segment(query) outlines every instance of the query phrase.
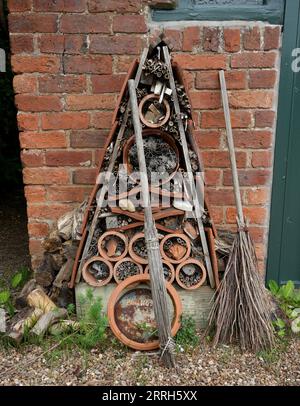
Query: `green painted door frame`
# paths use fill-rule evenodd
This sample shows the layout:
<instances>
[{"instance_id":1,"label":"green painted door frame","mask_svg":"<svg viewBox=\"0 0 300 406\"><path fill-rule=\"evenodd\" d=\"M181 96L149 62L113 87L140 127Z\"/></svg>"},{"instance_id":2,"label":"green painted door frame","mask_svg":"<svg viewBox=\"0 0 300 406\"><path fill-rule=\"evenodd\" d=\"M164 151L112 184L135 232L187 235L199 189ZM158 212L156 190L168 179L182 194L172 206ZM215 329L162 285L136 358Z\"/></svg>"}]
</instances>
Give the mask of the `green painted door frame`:
<instances>
[{"instance_id":1,"label":"green painted door frame","mask_svg":"<svg viewBox=\"0 0 300 406\"><path fill-rule=\"evenodd\" d=\"M293 50L300 47L300 0L287 0L285 14L279 94L278 115L276 137L272 195L267 271L267 280L273 279L282 284L288 280L292 280L300 286L300 72L293 71L292 64L296 56Z\"/></svg>"}]
</instances>

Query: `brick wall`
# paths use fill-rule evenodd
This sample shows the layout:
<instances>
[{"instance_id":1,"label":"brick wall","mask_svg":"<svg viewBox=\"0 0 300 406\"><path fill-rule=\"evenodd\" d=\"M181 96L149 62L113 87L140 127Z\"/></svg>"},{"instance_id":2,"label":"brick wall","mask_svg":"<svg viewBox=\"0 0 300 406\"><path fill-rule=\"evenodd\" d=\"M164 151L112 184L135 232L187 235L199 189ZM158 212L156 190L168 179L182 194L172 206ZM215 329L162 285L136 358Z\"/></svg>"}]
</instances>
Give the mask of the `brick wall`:
<instances>
[{"instance_id":1,"label":"brick wall","mask_svg":"<svg viewBox=\"0 0 300 406\"><path fill-rule=\"evenodd\" d=\"M30 249L34 266L41 254L41 240L49 231L55 219L81 201L88 193L95 179L96 166L109 129L117 96L130 63L141 51L144 46L157 39L163 31L166 39L173 48L174 59L184 68L194 111L194 119L198 128L195 134L201 148L206 175L207 189L215 222L224 227L234 227L235 212L217 73L218 68L226 69L235 140L245 211L251 222L251 228L262 270L266 251L274 138L274 124L276 111L280 38L280 27L261 23L225 23L221 25L185 22L161 24L149 22L148 10L141 0L21 0L9 0L9 23L16 98L26 198L28 207Z\"/></svg>"}]
</instances>

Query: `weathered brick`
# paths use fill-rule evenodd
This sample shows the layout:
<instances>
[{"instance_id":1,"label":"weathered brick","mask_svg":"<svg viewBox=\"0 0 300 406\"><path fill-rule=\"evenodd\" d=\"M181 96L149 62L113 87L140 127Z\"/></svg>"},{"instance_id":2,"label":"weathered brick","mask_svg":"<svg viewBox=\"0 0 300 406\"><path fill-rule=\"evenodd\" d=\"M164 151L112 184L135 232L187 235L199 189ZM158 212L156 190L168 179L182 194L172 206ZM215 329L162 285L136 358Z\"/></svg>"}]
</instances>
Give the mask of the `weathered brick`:
<instances>
[{"instance_id":1,"label":"weathered brick","mask_svg":"<svg viewBox=\"0 0 300 406\"><path fill-rule=\"evenodd\" d=\"M74 56L66 55L64 57L64 67L66 73L82 73L87 74L85 73L100 74L112 74L112 57L108 55L78 55Z\"/></svg>"},{"instance_id":2,"label":"weathered brick","mask_svg":"<svg viewBox=\"0 0 300 406\"><path fill-rule=\"evenodd\" d=\"M115 93L120 91L124 82L126 75L122 74L117 74L119 75L93 75L91 79L92 85L93 93Z\"/></svg>"},{"instance_id":3,"label":"weathered brick","mask_svg":"<svg viewBox=\"0 0 300 406\"><path fill-rule=\"evenodd\" d=\"M145 19L144 15L118 15L114 17L113 22L113 32L134 33L146 33L147 31L147 27L145 23Z\"/></svg>"},{"instance_id":4,"label":"weathered brick","mask_svg":"<svg viewBox=\"0 0 300 406\"><path fill-rule=\"evenodd\" d=\"M73 172L73 183L76 184L87 184L91 185L95 183L96 178L97 174L97 169L95 168L89 168L85 169L78 169Z\"/></svg>"},{"instance_id":5,"label":"weathered brick","mask_svg":"<svg viewBox=\"0 0 300 406\"><path fill-rule=\"evenodd\" d=\"M261 37L260 30L258 27L254 27L247 30L243 33L243 39L244 49L247 50L260 50L261 44Z\"/></svg>"},{"instance_id":6,"label":"weathered brick","mask_svg":"<svg viewBox=\"0 0 300 406\"><path fill-rule=\"evenodd\" d=\"M31 112L54 111L60 111L62 108L61 99L57 96L38 96L18 94L15 98L16 105L19 110Z\"/></svg>"},{"instance_id":7,"label":"weathered brick","mask_svg":"<svg viewBox=\"0 0 300 406\"><path fill-rule=\"evenodd\" d=\"M42 14L33 13L29 14L9 14L9 28L12 33L55 33L57 30L57 24L58 16L55 14Z\"/></svg>"},{"instance_id":8,"label":"weathered brick","mask_svg":"<svg viewBox=\"0 0 300 406\"><path fill-rule=\"evenodd\" d=\"M130 35L121 34L112 36L90 35L90 52L93 53L106 54L110 55L115 54L139 54L143 46L143 42L141 37Z\"/></svg>"},{"instance_id":9,"label":"weathered brick","mask_svg":"<svg viewBox=\"0 0 300 406\"><path fill-rule=\"evenodd\" d=\"M56 56L25 56L13 55L11 59L12 67L14 72L17 73L55 73L59 72L60 66L60 59Z\"/></svg>"},{"instance_id":10,"label":"weathered brick","mask_svg":"<svg viewBox=\"0 0 300 406\"><path fill-rule=\"evenodd\" d=\"M252 153L252 159L251 163L254 168L260 167L264 167L267 168L272 166L272 159L273 155L271 151L256 151Z\"/></svg>"},{"instance_id":11,"label":"weathered brick","mask_svg":"<svg viewBox=\"0 0 300 406\"><path fill-rule=\"evenodd\" d=\"M241 34L239 28L224 28L224 39L225 51L228 52L236 52L240 51L240 42L241 42L240 38Z\"/></svg>"},{"instance_id":12,"label":"weathered brick","mask_svg":"<svg viewBox=\"0 0 300 406\"><path fill-rule=\"evenodd\" d=\"M64 50L65 54L81 54L87 53L88 49L88 42L87 35L73 34L64 34Z\"/></svg>"},{"instance_id":13,"label":"weathered brick","mask_svg":"<svg viewBox=\"0 0 300 406\"><path fill-rule=\"evenodd\" d=\"M35 237L40 238L46 237L49 233L50 229L48 224L47 223L39 222L29 222L28 225L28 232L31 237Z\"/></svg>"},{"instance_id":14,"label":"weathered brick","mask_svg":"<svg viewBox=\"0 0 300 406\"><path fill-rule=\"evenodd\" d=\"M277 73L275 70L250 70L249 75L249 87L252 88L273 88L275 85Z\"/></svg>"},{"instance_id":15,"label":"weathered brick","mask_svg":"<svg viewBox=\"0 0 300 406\"><path fill-rule=\"evenodd\" d=\"M233 132L234 136L235 147L239 148L252 149L258 149L269 148L272 143L272 134L270 131L258 130L254 130L238 131L236 130Z\"/></svg>"},{"instance_id":16,"label":"weathered brick","mask_svg":"<svg viewBox=\"0 0 300 406\"><path fill-rule=\"evenodd\" d=\"M23 179L25 184L39 184L43 185L50 184L65 184L69 183L70 177L69 171L64 168L24 168L23 171Z\"/></svg>"},{"instance_id":17,"label":"weathered brick","mask_svg":"<svg viewBox=\"0 0 300 406\"><path fill-rule=\"evenodd\" d=\"M35 11L54 12L73 12L71 13L80 12L84 12L86 8L86 0L51 0L33 0L33 7Z\"/></svg>"},{"instance_id":18,"label":"weathered brick","mask_svg":"<svg viewBox=\"0 0 300 406\"><path fill-rule=\"evenodd\" d=\"M226 55L201 55L181 54L177 54L173 56L174 62L177 62L183 69L192 70L200 70L221 69L226 69Z\"/></svg>"},{"instance_id":19,"label":"weathered brick","mask_svg":"<svg viewBox=\"0 0 300 406\"><path fill-rule=\"evenodd\" d=\"M210 214L213 219L215 224L223 224L224 222L224 209L223 207L211 205L210 208Z\"/></svg>"},{"instance_id":20,"label":"weathered brick","mask_svg":"<svg viewBox=\"0 0 300 406\"><path fill-rule=\"evenodd\" d=\"M191 91L189 90L194 89L195 77L195 73L192 71L185 71L187 70L181 72L183 72L183 79L184 85L186 89L186 90Z\"/></svg>"},{"instance_id":21,"label":"weathered brick","mask_svg":"<svg viewBox=\"0 0 300 406\"><path fill-rule=\"evenodd\" d=\"M231 107L236 108L271 108L273 105L274 94L273 91L257 91L251 90L253 91L247 90L249 91L233 91L229 93L229 103Z\"/></svg>"},{"instance_id":22,"label":"weathered brick","mask_svg":"<svg viewBox=\"0 0 300 406\"><path fill-rule=\"evenodd\" d=\"M227 151L202 151L201 155L203 160L204 166L204 167L221 168L229 168L230 164L229 155ZM246 165L246 153L244 152L236 152L236 156L237 166L240 168L244 168Z\"/></svg>"},{"instance_id":23,"label":"weathered brick","mask_svg":"<svg viewBox=\"0 0 300 406\"><path fill-rule=\"evenodd\" d=\"M194 47L196 47L200 45L200 29L201 28L193 26L195 27L188 27L184 29L183 34L182 50L185 51L193 51Z\"/></svg>"},{"instance_id":24,"label":"weathered brick","mask_svg":"<svg viewBox=\"0 0 300 406\"><path fill-rule=\"evenodd\" d=\"M88 128L90 120L90 115L85 112L81 113L75 112L62 112L60 113L50 113L42 115L42 129L46 130L72 129L84 129Z\"/></svg>"},{"instance_id":25,"label":"weathered brick","mask_svg":"<svg viewBox=\"0 0 300 406\"><path fill-rule=\"evenodd\" d=\"M221 139L221 135L219 131L214 131L200 130L194 132L194 136L197 143L200 148L205 149L216 148L220 148Z\"/></svg>"},{"instance_id":26,"label":"weathered brick","mask_svg":"<svg viewBox=\"0 0 300 406\"><path fill-rule=\"evenodd\" d=\"M110 33L111 22L109 16L105 15L92 15L82 14L78 15L66 14L61 17L60 24L60 31L64 33Z\"/></svg>"},{"instance_id":27,"label":"weathered brick","mask_svg":"<svg viewBox=\"0 0 300 406\"><path fill-rule=\"evenodd\" d=\"M259 243L257 242L263 243L265 240L266 231L267 231L266 227L260 226L252 226L250 223L249 230L251 237L255 243ZM264 269L265 271L265 268Z\"/></svg>"},{"instance_id":28,"label":"weathered brick","mask_svg":"<svg viewBox=\"0 0 300 406\"><path fill-rule=\"evenodd\" d=\"M266 208L260 207L254 207L256 208L249 207L245 207L244 210L244 214L247 219L249 219L251 224L257 224L262 225L266 223L268 215L267 210ZM229 223L236 223L236 215L237 217L236 208L234 207L228 207L226 210L226 221Z\"/></svg>"},{"instance_id":29,"label":"weathered brick","mask_svg":"<svg viewBox=\"0 0 300 406\"><path fill-rule=\"evenodd\" d=\"M99 94L97 95L68 95L66 98L66 108L72 110L85 110L106 109L114 109L116 102L116 95L108 94Z\"/></svg>"},{"instance_id":30,"label":"weathered brick","mask_svg":"<svg viewBox=\"0 0 300 406\"><path fill-rule=\"evenodd\" d=\"M31 10L31 8L32 0L8 0L7 5L10 12L10 13L17 12L22 12Z\"/></svg>"},{"instance_id":31,"label":"weathered brick","mask_svg":"<svg viewBox=\"0 0 300 406\"><path fill-rule=\"evenodd\" d=\"M42 241L41 239L29 238L29 251L32 258L32 265L35 264L36 264L37 267L40 262L44 252L44 249L42 245Z\"/></svg>"},{"instance_id":32,"label":"weathered brick","mask_svg":"<svg viewBox=\"0 0 300 406\"><path fill-rule=\"evenodd\" d=\"M23 150L21 153L21 161L24 167L40 167L44 166L44 152L39 150L35 151L29 150Z\"/></svg>"},{"instance_id":33,"label":"weathered brick","mask_svg":"<svg viewBox=\"0 0 300 406\"><path fill-rule=\"evenodd\" d=\"M190 96L192 107L195 109L216 109L221 107L221 99L220 92L202 91L192 91L191 93L190 91Z\"/></svg>"},{"instance_id":34,"label":"weathered brick","mask_svg":"<svg viewBox=\"0 0 300 406\"><path fill-rule=\"evenodd\" d=\"M276 56L276 52L267 52L269 53L261 52L244 52L244 53L233 55L231 60L231 64L232 68L267 68L275 66Z\"/></svg>"},{"instance_id":35,"label":"weathered brick","mask_svg":"<svg viewBox=\"0 0 300 406\"><path fill-rule=\"evenodd\" d=\"M62 148L67 147L67 142L65 133L62 131L51 131L47 132L40 132L42 133L34 132L26 132L20 133L20 140L21 148L33 148L37 149L42 148L40 149L49 148Z\"/></svg>"},{"instance_id":36,"label":"weathered brick","mask_svg":"<svg viewBox=\"0 0 300 406\"><path fill-rule=\"evenodd\" d=\"M92 162L92 151L73 151L67 150L69 151L46 151L45 156L45 161L47 166L79 166L83 165L90 166Z\"/></svg>"},{"instance_id":37,"label":"weathered brick","mask_svg":"<svg viewBox=\"0 0 300 406\"><path fill-rule=\"evenodd\" d=\"M66 204L58 203L54 204L52 201L50 205L46 204L32 205L28 206L27 211L28 217L32 218L41 219L50 219L52 220L57 219L67 212L70 211L70 205Z\"/></svg>"},{"instance_id":38,"label":"weathered brick","mask_svg":"<svg viewBox=\"0 0 300 406\"><path fill-rule=\"evenodd\" d=\"M82 75L52 75L50 76L43 76L39 77L39 91L42 93L83 93L86 89L86 76Z\"/></svg>"},{"instance_id":39,"label":"weathered brick","mask_svg":"<svg viewBox=\"0 0 300 406\"><path fill-rule=\"evenodd\" d=\"M38 129L39 117L37 114L24 113L18 112L17 118L18 122L18 127L20 131L27 130L36 130Z\"/></svg>"},{"instance_id":40,"label":"weathered brick","mask_svg":"<svg viewBox=\"0 0 300 406\"><path fill-rule=\"evenodd\" d=\"M273 127L275 119L275 112L273 111L256 111L255 114L255 123L256 127L263 128L269 127Z\"/></svg>"},{"instance_id":41,"label":"weathered brick","mask_svg":"<svg viewBox=\"0 0 300 406\"><path fill-rule=\"evenodd\" d=\"M31 186L25 186L24 190L27 203L36 203L45 202L46 200L46 192L45 187L41 186L33 186L29 185Z\"/></svg>"},{"instance_id":42,"label":"weathered brick","mask_svg":"<svg viewBox=\"0 0 300 406\"><path fill-rule=\"evenodd\" d=\"M114 0L106 1L92 0L88 0L88 7L90 12L96 12L94 13L103 12L111 12L128 13L132 13L140 11L141 7L141 3L140 0Z\"/></svg>"},{"instance_id":43,"label":"weathered brick","mask_svg":"<svg viewBox=\"0 0 300 406\"><path fill-rule=\"evenodd\" d=\"M209 200L210 205L221 206L229 205L233 205L235 204L235 200L233 191L231 189L221 188L206 188L205 191Z\"/></svg>"},{"instance_id":44,"label":"weathered brick","mask_svg":"<svg viewBox=\"0 0 300 406\"><path fill-rule=\"evenodd\" d=\"M219 75L217 71L201 71L196 73L196 81L195 85L197 89L220 89ZM247 84L247 75L246 71L237 71L229 71L225 73L226 84L228 89L245 89Z\"/></svg>"},{"instance_id":45,"label":"weathered brick","mask_svg":"<svg viewBox=\"0 0 300 406\"><path fill-rule=\"evenodd\" d=\"M129 56L125 55L127 56L114 56L114 61L115 61L114 65L117 73L127 73L129 68L130 67L132 63L136 58L135 56Z\"/></svg>"},{"instance_id":46,"label":"weathered brick","mask_svg":"<svg viewBox=\"0 0 300 406\"><path fill-rule=\"evenodd\" d=\"M91 130L86 130L84 131L72 131L71 135L70 136L70 144L72 148L99 148L104 147L107 137L107 131Z\"/></svg>"},{"instance_id":47,"label":"weathered brick","mask_svg":"<svg viewBox=\"0 0 300 406\"><path fill-rule=\"evenodd\" d=\"M215 186L220 185L221 181L222 171L219 169L215 169L207 168L209 169L205 169L204 176L204 180L206 185L209 186Z\"/></svg>"},{"instance_id":48,"label":"weathered brick","mask_svg":"<svg viewBox=\"0 0 300 406\"><path fill-rule=\"evenodd\" d=\"M280 40L281 30L279 26L275 27L271 26L267 26L266 28L265 26L264 39L264 48L265 50L278 49L280 44Z\"/></svg>"},{"instance_id":49,"label":"weathered brick","mask_svg":"<svg viewBox=\"0 0 300 406\"><path fill-rule=\"evenodd\" d=\"M33 36L34 35L26 34L22 34L20 35L16 34L12 34L10 37L10 47L12 54L32 53L34 51Z\"/></svg>"},{"instance_id":50,"label":"weathered brick","mask_svg":"<svg viewBox=\"0 0 300 406\"><path fill-rule=\"evenodd\" d=\"M220 32L219 28L211 27L204 27L203 32L203 40L204 38L203 48L206 52L207 51L217 52L219 48L219 42Z\"/></svg>"},{"instance_id":51,"label":"weathered brick","mask_svg":"<svg viewBox=\"0 0 300 406\"><path fill-rule=\"evenodd\" d=\"M111 111L104 111L100 112L92 113L92 117L91 122L93 127L101 129L108 129L111 127L113 112Z\"/></svg>"},{"instance_id":52,"label":"weathered brick","mask_svg":"<svg viewBox=\"0 0 300 406\"><path fill-rule=\"evenodd\" d=\"M165 28L163 36L163 38L166 43L172 51L178 51L182 50L182 35L181 30Z\"/></svg>"},{"instance_id":53,"label":"weathered brick","mask_svg":"<svg viewBox=\"0 0 300 406\"><path fill-rule=\"evenodd\" d=\"M247 204L252 205L260 205L268 203L270 195L270 189L268 188L252 188L254 189L249 189L246 194L246 200Z\"/></svg>"},{"instance_id":54,"label":"weathered brick","mask_svg":"<svg viewBox=\"0 0 300 406\"><path fill-rule=\"evenodd\" d=\"M201 128L225 128L224 112L203 112L201 115ZM251 124L251 113L247 111L231 111L232 128L248 128Z\"/></svg>"},{"instance_id":55,"label":"weathered brick","mask_svg":"<svg viewBox=\"0 0 300 406\"><path fill-rule=\"evenodd\" d=\"M64 36L59 34L41 34L39 40L39 46L40 52L45 53L53 53L62 54L64 51Z\"/></svg>"},{"instance_id":56,"label":"weathered brick","mask_svg":"<svg viewBox=\"0 0 300 406\"><path fill-rule=\"evenodd\" d=\"M240 185L243 186L261 186L268 185L270 181L270 176L271 174L270 170L264 169L249 169L245 170L239 170L239 177ZM232 176L231 171L229 171L225 170L224 173L223 178L223 182L224 186L231 186L232 184Z\"/></svg>"},{"instance_id":57,"label":"weathered brick","mask_svg":"<svg viewBox=\"0 0 300 406\"><path fill-rule=\"evenodd\" d=\"M80 186L64 186L58 185L60 186L50 186L48 189L47 196L50 201L54 201L68 203L79 202L81 203L87 195L89 190L89 188Z\"/></svg>"},{"instance_id":58,"label":"weathered brick","mask_svg":"<svg viewBox=\"0 0 300 406\"><path fill-rule=\"evenodd\" d=\"M21 74L23 75L18 75L14 76L13 81L13 85L15 93L29 93L33 94L37 92L37 80L36 76L25 74Z\"/></svg>"}]
</instances>

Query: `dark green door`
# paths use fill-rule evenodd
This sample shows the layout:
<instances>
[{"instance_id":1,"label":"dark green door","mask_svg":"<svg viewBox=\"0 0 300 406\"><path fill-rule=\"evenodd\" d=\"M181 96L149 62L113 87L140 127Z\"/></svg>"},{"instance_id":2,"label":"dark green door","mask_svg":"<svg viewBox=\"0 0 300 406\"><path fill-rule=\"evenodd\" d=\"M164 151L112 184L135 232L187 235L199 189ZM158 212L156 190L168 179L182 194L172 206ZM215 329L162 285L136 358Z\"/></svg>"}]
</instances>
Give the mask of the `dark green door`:
<instances>
[{"instance_id":1,"label":"dark green door","mask_svg":"<svg viewBox=\"0 0 300 406\"><path fill-rule=\"evenodd\" d=\"M276 140L273 185L268 256L267 279L274 279L280 283L284 283L288 280L292 280L300 286L300 70L300 61L296 59L300 54L300 0L287 0L284 28L282 61L279 97L278 116Z\"/></svg>"}]
</instances>

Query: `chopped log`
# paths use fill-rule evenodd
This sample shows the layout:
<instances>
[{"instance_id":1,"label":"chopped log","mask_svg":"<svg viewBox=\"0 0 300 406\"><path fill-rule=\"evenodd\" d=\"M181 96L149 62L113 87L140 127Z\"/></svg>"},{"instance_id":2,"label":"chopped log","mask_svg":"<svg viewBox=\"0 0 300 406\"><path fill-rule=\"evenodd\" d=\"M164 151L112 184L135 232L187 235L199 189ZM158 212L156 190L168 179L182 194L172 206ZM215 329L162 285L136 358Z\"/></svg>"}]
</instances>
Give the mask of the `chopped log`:
<instances>
[{"instance_id":1,"label":"chopped log","mask_svg":"<svg viewBox=\"0 0 300 406\"><path fill-rule=\"evenodd\" d=\"M53 230L55 231L51 232L49 236L43 240L42 245L45 251L53 253L61 249L62 245L62 241L60 237L59 238L58 230Z\"/></svg>"},{"instance_id":2,"label":"chopped log","mask_svg":"<svg viewBox=\"0 0 300 406\"><path fill-rule=\"evenodd\" d=\"M72 237L73 220L74 216L74 210L65 214L59 218L57 222L58 234L63 240L70 240Z\"/></svg>"},{"instance_id":3,"label":"chopped log","mask_svg":"<svg viewBox=\"0 0 300 406\"><path fill-rule=\"evenodd\" d=\"M50 254L52 261L52 266L55 272L58 272L66 261L66 258L63 252L55 252L57 253L52 253Z\"/></svg>"},{"instance_id":4,"label":"chopped log","mask_svg":"<svg viewBox=\"0 0 300 406\"><path fill-rule=\"evenodd\" d=\"M59 322L54 324L49 328L48 332L52 335L60 335L67 332L76 331L80 329L80 325L78 322L71 320L63 320Z\"/></svg>"},{"instance_id":5,"label":"chopped log","mask_svg":"<svg viewBox=\"0 0 300 406\"><path fill-rule=\"evenodd\" d=\"M27 298L27 303L28 301L29 306L43 310L44 313L57 309L57 307L54 303L45 293L41 288L37 288L30 293Z\"/></svg>"},{"instance_id":6,"label":"chopped log","mask_svg":"<svg viewBox=\"0 0 300 406\"><path fill-rule=\"evenodd\" d=\"M5 333L6 331L6 313L5 309L1 308L0 309L0 333Z\"/></svg>"},{"instance_id":7,"label":"chopped log","mask_svg":"<svg viewBox=\"0 0 300 406\"><path fill-rule=\"evenodd\" d=\"M60 271L57 275L53 283L52 290L50 296L51 300L52 300L61 307L66 307L68 304L73 302L73 291L68 288L68 283L70 279L74 263L74 259L70 258L62 267Z\"/></svg>"},{"instance_id":8,"label":"chopped log","mask_svg":"<svg viewBox=\"0 0 300 406\"><path fill-rule=\"evenodd\" d=\"M70 258L74 259L75 258L78 247L78 242L76 241L68 240L70 241L65 241L63 244L62 252L65 258Z\"/></svg>"},{"instance_id":9,"label":"chopped log","mask_svg":"<svg viewBox=\"0 0 300 406\"><path fill-rule=\"evenodd\" d=\"M25 331L30 329L36 324L39 319L43 314L43 310L38 308L34 309L31 309L27 311L26 316L21 319L15 324L12 326L8 334L8 338L15 342L17 344L19 344L22 340L24 336Z\"/></svg>"},{"instance_id":10,"label":"chopped log","mask_svg":"<svg viewBox=\"0 0 300 406\"><path fill-rule=\"evenodd\" d=\"M40 319L39 319L30 333L33 335L39 336L40 337L44 335L47 331L50 326L58 321L63 318L67 316L67 309L57 308L56 309L48 312L42 315Z\"/></svg>"},{"instance_id":11,"label":"chopped log","mask_svg":"<svg viewBox=\"0 0 300 406\"><path fill-rule=\"evenodd\" d=\"M41 286L46 288L47 287L51 286L54 279L57 271L56 270L57 266L56 266L50 253L45 253L44 256L42 263L40 265L36 270L34 274L35 279L37 283Z\"/></svg>"},{"instance_id":12,"label":"chopped log","mask_svg":"<svg viewBox=\"0 0 300 406\"><path fill-rule=\"evenodd\" d=\"M27 306L27 297L31 291L37 288L37 283L35 279L31 279L25 284L20 293L16 298L15 301L15 305L18 310Z\"/></svg>"}]
</instances>

